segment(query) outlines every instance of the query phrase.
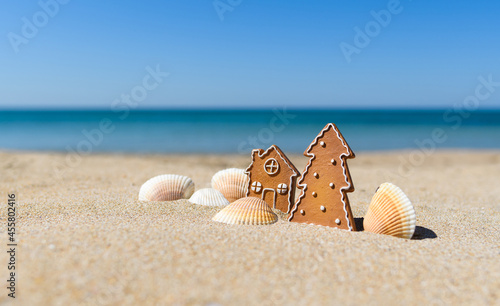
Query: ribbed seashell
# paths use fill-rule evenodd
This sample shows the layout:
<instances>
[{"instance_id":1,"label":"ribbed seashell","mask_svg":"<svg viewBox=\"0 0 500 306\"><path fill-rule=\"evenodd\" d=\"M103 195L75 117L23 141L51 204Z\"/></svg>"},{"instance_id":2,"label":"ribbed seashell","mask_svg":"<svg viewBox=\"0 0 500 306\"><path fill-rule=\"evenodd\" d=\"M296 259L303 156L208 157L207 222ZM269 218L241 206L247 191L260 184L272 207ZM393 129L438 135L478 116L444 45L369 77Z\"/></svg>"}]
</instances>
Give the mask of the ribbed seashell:
<instances>
[{"instance_id":1,"label":"ribbed seashell","mask_svg":"<svg viewBox=\"0 0 500 306\"><path fill-rule=\"evenodd\" d=\"M191 178L184 176L171 174L157 176L150 179L141 186L139 194L139 201L171 201L188 198L193 194L195 187Z\"/></svg>"},{"instance_id":2,"label":"ribbed seashell","mask_svg":"<svg viewBox=\"0 0 500 306\"><path fill-rule=\"evenodd\" d=\"M383 183L378 189L373 197L367 213L364 219L363 223L365 231L381 234L390 235L401 238L411 239L415 231L416 223L416 216L414 208L410 201L400 188L390 183Z\"/></svg>"},{"instance_id":3,"label":"ribbed seashell","mask_svg":"<svg viewBox=\"0 0 500 306\"><path fill-rule=\"evenodd\" d=\"M219 190L229 202L233 202L237 200L246 196L248 185L248 178L246 174L244 169L230 168L217 172L213 177L211 183L213 188Z\"/></svg>"},{"instance_id":4,"label":"ribbed seashell","mask_svg":"<svg viewBox=\"0 0 500 306\"><path fill-rule=\"evenodd\" d=\"M191 197L189 201L195 204L203 205L208 206L226 206L231 203L225 198L221 192L215 189L211 188L205 188L196 191Z\"/></svg>"},{"instance_id":5,"label":"ribbed seashell","mask_svg":"<svg viewBox=\"0 0 500 306\"><path fill-rule=\"evenodd\" d=\"M264 200L253 197L245 197L236 201L227 206L214 216L212 220L228 224L262 225L265 225L275 223L278 219L278 217Z\"/></svg>"}]
</instances>

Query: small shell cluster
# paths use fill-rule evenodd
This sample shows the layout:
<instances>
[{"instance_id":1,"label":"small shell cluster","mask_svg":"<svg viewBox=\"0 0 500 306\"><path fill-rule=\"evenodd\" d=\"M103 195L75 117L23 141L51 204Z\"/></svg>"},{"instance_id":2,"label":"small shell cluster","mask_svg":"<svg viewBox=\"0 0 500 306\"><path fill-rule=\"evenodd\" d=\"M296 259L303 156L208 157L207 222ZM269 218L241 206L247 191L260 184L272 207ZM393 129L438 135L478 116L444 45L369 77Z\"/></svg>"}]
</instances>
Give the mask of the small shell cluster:
<instances>
[{"instance_id":1,"label":"small shell cluster","mask_svg":"<svg viewBox=\"0 0 500 306\"><path fill-rule=\"evenodd\" d=\"M226 206L231 203L225 198L221 192L215 189L211 188L205 188L196 191L191 197L189 201L195 204L207 206Z\"/></svg>"},{"instance_id":2,"label":"small shell cluster","mask_svg":"<svg viewBox=\"0 0 500 306\"><path fill-rule=\"evenodd\" d=\"M190 198L190 201L197 204L211 206L227 206L228 204L246 196L248 179L243 169L230 168L217 172L213 177L211 183L213 187L199 190L194 194L195 187L193 182L189 177L173 174L160 175L152 178L142 185L139 192L139 201L171 201Z\"/></svg>"},{"instance_id":3,"label":"small shell cluster","mask_svg":"<svg viewBox=\"0 0 500 306\"><path fill-rule=\"evenodd\" d=\"M213 177L211 183L213 188L220 191L228 201L232 203L237 200L246 196L248 184L248 178L246 174L244 169L230 168L217 172Z\"/></svg>"},{"instance_id":4,"label":"small shell cluster","mask_svg":"<svg viewBox=\"0 0 500 306\"><path fill-rule=\"evenodd\" d=\"M264 200L253 197L246 197L235 201L227 206L214 216L212 220L223 223L230 224L259 225L266 225L274 223L278 220L278 217Z\"/></svg>"},{"instance_id":5,"label":"small shell cluster","mask_svg":"<svg viewBox=\"0 0 500 306\"><path fill-rule=\"evenodd\" d=\"M390 183L384 183L379 188L373 197L367 213L364 219L363 223L365 231L381 234L391 235L397 237L411 239L415 231L416 223L416 215L412 204L408 198L400 188Z\"/></svg>"},{"instance_id":6,"label":"small shell cluster","mask_svg":"<svg viewBox=\"0 0 500 306\"><path fill-rule=\"evenodd\" d=\"M172 201L189 198L193 194L195 187L194 183L189 177L172 174L167 174L165 175L160 175L152 178L142 185L139 192L139 201Z\"/></svg>"},{"instance_id":7,"label":"small shell cluster","mask_svg":"<svg viewBox=\"0 0 500 306\"><path fill-rule=\"evenodd\" d=\"M200 205L225 207L213 217L214 221L230 224L265 225L275 223L278 219L278 217L264 200L258 198L246 197L248 179L243 169L238 169L232 168L217 172L212 179L212 186L215 188L204 188L194 192L194 184L192 180L185 176L171 174L161 175L152 178L142 185L139 194L139 201L171 201L188 198L190 202Z\"/></svg>"}]
</instances>

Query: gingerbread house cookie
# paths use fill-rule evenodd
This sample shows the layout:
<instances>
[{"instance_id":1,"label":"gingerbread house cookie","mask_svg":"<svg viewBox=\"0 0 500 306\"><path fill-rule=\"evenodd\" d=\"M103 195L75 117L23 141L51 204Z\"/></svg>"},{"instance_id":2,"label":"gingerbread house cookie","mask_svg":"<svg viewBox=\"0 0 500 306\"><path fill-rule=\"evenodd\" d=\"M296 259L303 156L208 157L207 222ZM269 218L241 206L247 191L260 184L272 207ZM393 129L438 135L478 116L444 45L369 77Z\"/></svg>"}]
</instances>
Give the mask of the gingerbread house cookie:
<instances>
[{"instance_id":1,"label":"gingerbread house cookie","mask_svg":"<svg viewBox=\"0 0 500 306\"><path fill-rule=\"evenodd\" d=\"M273 145L265 151L261 149L252 150L252 162L246 170L249 180L247 197L255 197L263 199L269 206L282 211L288 214L295 200L296 181L300 173L286 156L276 145Z\"/></svg>"},{"instance_id":2,"label":"gingerbread house cookie","mask_svg":"<svg viewBox=\"0 0 500 306\"><path fill-rule=\"evenodd\" d=\"M308 223L333 227L354 231L356 230L354 219L351 210L348 198L346 192L354 192L354 189L346 160L347 159L356 157L335 124L329 123L325 127L310 145L304 155L310 157L310 160L298 182L298 188L301 189L301 194L290 213L289 221L293 222Z\"/></svg>"}]
</instances>

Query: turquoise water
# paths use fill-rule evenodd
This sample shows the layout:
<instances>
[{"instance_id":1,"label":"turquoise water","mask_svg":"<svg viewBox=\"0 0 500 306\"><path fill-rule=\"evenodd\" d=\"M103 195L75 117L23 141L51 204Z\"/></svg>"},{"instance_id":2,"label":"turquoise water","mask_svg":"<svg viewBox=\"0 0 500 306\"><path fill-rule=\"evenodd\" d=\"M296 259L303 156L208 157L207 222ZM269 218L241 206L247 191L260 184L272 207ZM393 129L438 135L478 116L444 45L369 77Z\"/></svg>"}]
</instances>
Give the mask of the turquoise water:
<instances>
[{"instance_id":1,"label":"turquoise water","mask_svg":"<svg viewBox=\"0 0 500 306\"><path fill-rule=\"evenodd\" d=\"M460 112L440 110L426 111L317 110L311 111L278 108L274 110L200 111L137 111L133 112L77 111L0 111L0 150L74 151L87 153L98 152L169 153L235 153L248 154L254 148L267 148L274 143L288 153L302 153L326 124L330 122L336 123L354 151L404 149L418 148L419 144L441 148L483 148L500 149L500 111Z\"/></svg>"}]
</instances>

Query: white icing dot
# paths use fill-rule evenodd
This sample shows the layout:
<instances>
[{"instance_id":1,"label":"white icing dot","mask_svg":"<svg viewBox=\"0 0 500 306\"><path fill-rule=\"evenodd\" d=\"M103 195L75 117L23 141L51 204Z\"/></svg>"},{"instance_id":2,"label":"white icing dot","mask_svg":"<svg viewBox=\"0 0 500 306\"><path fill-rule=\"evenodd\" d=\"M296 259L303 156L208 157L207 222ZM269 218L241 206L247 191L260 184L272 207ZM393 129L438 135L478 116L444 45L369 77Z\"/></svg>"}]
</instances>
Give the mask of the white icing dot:
<instances>
[{"instance_id":1,"label":"white icing dot","mask_svg":"<svg viewBox=\"0 0 500 306\"><path fill-rule=\"evenodd\" d=\"M329 186L333 189L335 187L334 183L330 183Z\"/></svg>"},{"instance_id":2,"label":"white icing dot","mask_svg":"<svg viewBox=\"0 0 500 306\"><path fill-rule=\"evenodd\" d=\"M319 177L318 173L314 172L316 173L313 174L315 178L318 178Z\"/></svg>"},{"instance_id":3,"label":"white icing dot","mask_svg":"<svg viewBox=\"0 0 500 306\"><path fill-rule=\"evenodd\" d=\"M334 166L336 163L335 159L332 159L331 162Z\"/></svg>"},{"instance_id":4,"label":"white icing dot","mask_svg":"<svg viewBox=\"0 0 500 306\"><path fill-rule=\"evenodd\" d=\"M306 211L302 210L299 212L303 215L306 213L304 212Z\"/></svg>"},{"instance_id":5,"label":"white icing dot","mask_svg":"<svg viewBox=\"0 0 500 306\"><path fill-rule=\"evenodd\" d=\"M327 209L323 206L320 207L321 211L323 211L323 212Z\"/></svg>"},{"instance_id":6,"label":"white icing dot","mask_svg":"<svg viewBox=\"0 0 500 306\"><path fill-rule=\"evenodd\" d=\"M341 222L340 219L337 218L335 221L336 224L339 225L340 225Z\"/></svg>"},{"instance_id":7,"label":"white icing dot","mask_svg":"<svg viewBox=\"0 0 500 306\"><path fill-rule=\"evenodd\" d=\"M317 193L316 192L312 192L312 196L315 197L317 196Z\"/></svg>"},{"instance_id":8,"label":"white icing dot","mask_svg":"<svg viewBox=\"0 0 500 306\"><path fill-rule=\"evenodd\" d=\"M320 144L322 147L325 147L325 142L323 141L321 141Z\"/></svg>"}]
</instances>

